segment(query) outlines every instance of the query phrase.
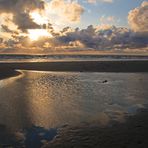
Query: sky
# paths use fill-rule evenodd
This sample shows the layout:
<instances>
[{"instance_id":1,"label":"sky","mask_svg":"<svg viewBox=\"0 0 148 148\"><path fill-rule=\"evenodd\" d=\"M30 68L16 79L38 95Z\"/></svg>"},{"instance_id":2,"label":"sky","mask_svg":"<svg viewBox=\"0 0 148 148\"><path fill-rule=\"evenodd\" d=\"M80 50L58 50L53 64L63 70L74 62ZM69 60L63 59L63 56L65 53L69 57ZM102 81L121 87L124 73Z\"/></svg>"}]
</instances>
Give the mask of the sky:
<instances>
[{"instance_id":1,"label":"sky","mask_svg":"<svg viewBox=\"0 0 148 148\"><path fill-rule=\"evenodd\" d=\"M103 0L99 2L99 1L95 3L86 3L86 0L80 0L80 2L84 7L86 10L83 16L82 17L82 23L81 25L85 27L86 25L90 25L90 23L97 25L103 23L100 20L101 17L105 17L105 18L109 17L113 17L114 19L114 20L107 23L112 24L118 26L128 26L127 18L129 11L139 6L144 1L142 0L117 0L104 2Z\"/></svg>"},{"instance_id":2,"label":"sky","mask_svg":"<svg viewBox=\"0 0 148 148\"><path fill-rule=\"evenodd\" d=\"M75 51L86 50L109 51L120 52L118 51L127 52L148 52L148 0L24 0L0 0L0 53L4 53L39 52L47 53L51 51L70 51L77 50Z\"/></svg>"}]
</instances>

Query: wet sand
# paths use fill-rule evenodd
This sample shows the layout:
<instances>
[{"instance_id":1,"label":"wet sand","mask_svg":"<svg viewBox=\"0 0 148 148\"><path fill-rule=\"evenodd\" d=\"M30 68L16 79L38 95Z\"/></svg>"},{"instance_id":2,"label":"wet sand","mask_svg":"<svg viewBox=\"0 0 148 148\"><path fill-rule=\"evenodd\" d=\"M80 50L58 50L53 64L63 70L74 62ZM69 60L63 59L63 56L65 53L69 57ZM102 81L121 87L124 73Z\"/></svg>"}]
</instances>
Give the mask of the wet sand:
<instances>
[{"instance_id":1,"label":"wet sand","mask_svg":"<svg viewBox=\"0 0 148 148\"><path fill-rule=\"evenodd\" d=\"M102 127L96 124L95 125L91 124L84 124L71 127L67 125L59 130L57 135L54 140L45 144L44 148L72 148L129 148L144 148L148 147L148 139L147 141L148 133L148 110L141 110L134 116L127 117L126 121L123 123L116 123L118 122L110 123L108 126ZM23 63L0 63L0 79L2 79L20 74L20 73L14 70L18 69L25 70L48 71L67 71L90 72L144 72L148 72L148 61L141 61L89 61L57 62L49 62L29 63L31 62Z\"/></svg>"},{"instance_id":2,"label":"wet sand","mask_svg":"<svg viewBox=\"0 0 148 148\"><path fill-rule=\"evenodd\" d=\"M147 148L148 146L148 139L147 141L148 133L148 110L144 109L139 111L136 115L127 117L124 123L119 123L115 122L105 127L101 127L97 125L90 125L84 124L80 126L76 126L70 127L68 126L63 128L59 130L58 134L55 138L54 140L49 143L44 145L43 148Z\"/></svg>"},{"instance_id":3,"label":"wet sand","mask_svg":"<svg viewBox=\"0 0 148 148\"><path fill-rule=\"evenodd\" d=\"M14 77L19 75L22 73L17 71L16 70L4 68L3 68L1 69L0 70L0 80L5 79L10 77Z\"/></svg>"},{"instance_id":4,"label":"wet sand","mask_svg":"<svg viewBox=\"0 0 148 148\"><path fill-rule=\"evenodd\" d=\"M0 63L0 79L9 78L7 77L16 76L22 73L16 71L17 69L22 70L26 70L45 71L67 71L73 72L71 71L80 72L148 72L148 60L144 60L140 61L138 60L128 60L122 61L124 60L119 61L120 60L116 61L63 61L45 62L22 62L4 63Z\"/></svg>"},{"instance_id":5,"label":"wet sand","mask_svg":"<svg viewBox=\"0 0 148 148\"><path fill-rule=\"evenodd\" d=\"M47 71L69 71L88 72L148 72L148 60L127 60L123 61L116 60L118 61L64 61L46 62L26 62L8 63L0 63L0 73L3 73L0 75L6 74L7 72L7 70L13 70L17 69L26 70ZM6 72L1 72L4 71Z\"/></svg>"}]
</instances>

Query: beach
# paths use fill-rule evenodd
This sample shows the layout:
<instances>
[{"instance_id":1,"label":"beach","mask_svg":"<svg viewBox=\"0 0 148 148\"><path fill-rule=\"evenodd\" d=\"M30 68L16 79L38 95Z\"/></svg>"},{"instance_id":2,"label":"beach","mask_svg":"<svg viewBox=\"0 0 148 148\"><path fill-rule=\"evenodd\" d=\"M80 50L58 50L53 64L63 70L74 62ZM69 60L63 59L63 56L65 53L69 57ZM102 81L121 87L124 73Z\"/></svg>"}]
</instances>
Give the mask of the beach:
<instances>
[{"instance_id":1,"label":"beach","mask_svg":"<svg viewBox=\"0 0 148 148\"><path fill-rule=\"evenodd\" d=\"M61 148L115 148L146 148L148 145L146 137L148 136L148 121L147 98L148 94L147 90L148 86L148 60L114 60L112 61L69 61L35 62L22 62L0 63L0 100L1 104L0 113L0 128L1 132L0 137L0 146L24 147L31 148L33 147L54 148L62 147Z\"/></svg>"},{"instance_id":2,"label":"beach","mask_svg":"<svg viewBox=\"0 0 148 148\"><path fill-rule=\"evenodd\" d=\"M44 71L58 71L80 72L128 72L148 72L148 60L115 60L113 61L62 61L44 62L6 62L0 63L0 79L7 78L12 76L16 76L22 73L16 70L25 70Z\"/></svg>"},{"instance_id":3,"label":"beach","mask_svg":"<svg viewBox=\"0 0 148 148\"><path fill-rule=\"evenodd\" d=\"M0 148L148 148L148 44L148 0L41 0L0 0L0 102Z\"/></svg>"},{"instance_id":4,"label":"beach","mask_svg":"<svg viewBox=\"0 0 148 148\"><path fill-rule=\"evenodd\" d=\"M139 110L136 115L132 116L126 118L126 121L123 123L112 123L112 126L102 127L100 127L96 125L90 125L84 124L79 126L73 127L67 127L60 130L56 138L52 141L44 146L42 147L45 148L71 148L75 147L76 148L123 148L146 148L148 145L147 137L148 135L148 117L147 119L148 114L148 110Z\"/></svg>"}]
</instances>

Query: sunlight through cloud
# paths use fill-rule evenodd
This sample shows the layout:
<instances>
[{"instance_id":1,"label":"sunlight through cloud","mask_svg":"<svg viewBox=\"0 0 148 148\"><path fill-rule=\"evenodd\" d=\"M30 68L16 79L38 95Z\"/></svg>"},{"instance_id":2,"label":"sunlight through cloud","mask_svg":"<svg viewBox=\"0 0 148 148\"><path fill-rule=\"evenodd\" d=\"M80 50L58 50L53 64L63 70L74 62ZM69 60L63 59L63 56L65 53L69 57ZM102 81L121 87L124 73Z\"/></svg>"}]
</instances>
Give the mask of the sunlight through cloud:
<instances>
[{"instance_id":1,"label":"sunlight through cloud","mask_svg":"<svg viewBox=\"0 0 148 148\"><path fill-rule=\"evenodd\" d=\"M39 38L48 37L52 37L52 36L47 30L43 29L29 29L28 31L28 35L30 39L30 40L35 41L39 39Z\"/></svg>"}]
</instances>

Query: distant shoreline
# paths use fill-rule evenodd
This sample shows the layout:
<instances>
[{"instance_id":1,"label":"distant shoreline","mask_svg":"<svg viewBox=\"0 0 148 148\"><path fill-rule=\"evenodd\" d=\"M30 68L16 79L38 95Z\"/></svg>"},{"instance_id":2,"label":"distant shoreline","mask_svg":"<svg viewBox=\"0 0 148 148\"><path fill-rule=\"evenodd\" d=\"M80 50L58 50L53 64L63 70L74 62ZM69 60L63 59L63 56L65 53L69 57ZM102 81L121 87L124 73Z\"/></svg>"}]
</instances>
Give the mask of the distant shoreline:
<instances>
[{"instance_id":1,"label":"distant shoreline","mask_svg":"<svg viewBox=\"0 0 148 148\"><path fill-rule=\"evenodd\" d=\"M39 62L17 62L13 63L9 62L5 63L0 63L0 78L2 78L4 74L5 75L13 75L19 72L13 71L18 69L23 70L27 70L46 71L54 71L81 72L148 72L148 60L119 60L115 60L113 61L65 61Z\"/></svg>"}]
</instances>

